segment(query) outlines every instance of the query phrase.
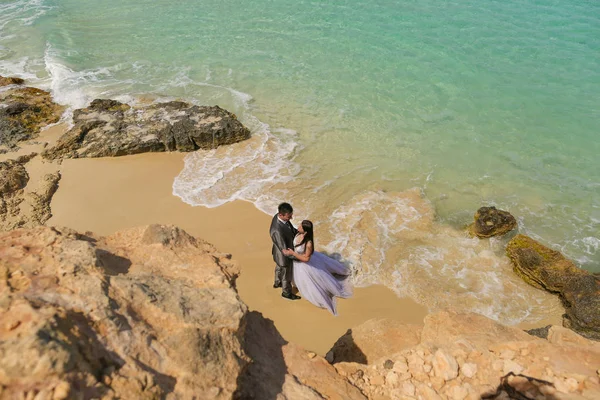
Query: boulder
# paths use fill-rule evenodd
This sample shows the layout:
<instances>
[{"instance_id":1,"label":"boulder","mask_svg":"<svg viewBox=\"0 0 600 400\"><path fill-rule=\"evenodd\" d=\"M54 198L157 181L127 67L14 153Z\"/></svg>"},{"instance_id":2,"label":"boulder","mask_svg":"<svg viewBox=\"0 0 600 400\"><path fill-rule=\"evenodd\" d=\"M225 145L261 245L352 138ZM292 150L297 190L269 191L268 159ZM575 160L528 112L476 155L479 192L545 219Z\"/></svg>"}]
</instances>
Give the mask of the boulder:
<instances>
[{"instance_id":1,"label":"boulder","mask_svg":"<svg viewBox=\"0 0 600 400\"><path fill-rule=\"evenodd\" d=\"M487 238L495 236L503 235L517 227L517 221L509 212L497 209L492 206L490 207L482 207L478 209L474 216L474 223L469 226L469 232L474 236L481 238Z\"/></svg>"},{"instance_id":2,"label":"boulder","mask_svg":"<svg viewBox=\"0 0 600 400\"><path fill-rule=\"evenodd\" d=\"M19 87L0 92L0 145L6 146L10 149L16 149L19 142L32 139L38 136L40 129L46 125L58 122L65 108L53 102L50 93L36 88L28 87ZM15 84L19 82L18 78L0 78L5 79L13 80Z\"/></svg>"},{"instance_id":3,"label":"boulder","mask_svg":"<svg viewBox=\"0 0 600 400\"><path fill-rule=\"evenodd\" d=\"M119 156L146 152L183 151L187 152L199 149L213 149L221 145L231 144L250 138L250 131L239 122L235 115L217 106L199 106L177 101L156 104L145 107L134 108L114 100L97 99L87 108L76 110L73 116L74 126L59 139L54 147L47 150L43 155L48 159L89 157Z\"/></svg>"},{"instance_id":4,"label":"boulder","mask_svg":"<svg viewBox=\"0 0 600 400\"><path fill-rule=\"evenodd\" d=\"M27 184L29 180L29 176L22 162L14 160L7 160L9 161L0 162L0 196L7 196L12 194L19 190L23 189Z\"/></svg>"},{"instance_id":5,"label":"boulder","mask_svg":"<svg viewBox=\"0 0 600 400\"><path fill-rule=\"evenodd\" d=\"M508 243L506 251L513 264L514 271L526 282L535 287L546 290L559 296L565 308L565 314L563 318L563 325L588 338L600 340L600 282L598 277L578 267L559 252L544 246L533 239L524 235L518 235Z\"/></svg>"}]
</instances>

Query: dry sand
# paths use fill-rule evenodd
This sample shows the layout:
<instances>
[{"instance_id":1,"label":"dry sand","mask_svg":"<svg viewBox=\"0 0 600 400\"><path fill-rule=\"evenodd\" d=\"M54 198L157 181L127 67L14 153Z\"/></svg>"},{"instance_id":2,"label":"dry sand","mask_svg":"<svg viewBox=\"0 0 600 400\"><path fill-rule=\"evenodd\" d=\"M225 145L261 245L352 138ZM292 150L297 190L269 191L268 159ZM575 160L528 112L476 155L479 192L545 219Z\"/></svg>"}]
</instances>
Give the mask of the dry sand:
<instances>
[{"instance_id":1,"label":"dry sand","mask_svg":"<svg viewBox=\"0 0 600 400\"><path fill-rule=\"evenodd\" d=\"M62 178L51 205L53 216L46 225L66 226L81 231L91 231L104 235L130 227L156 223L177 225L191 234L214 244L220 251L231 253L241 266L241 275L237 282L240 297L250 309L258 311L273 321L284 338L322 355L326 353L335 341L349 329L371 318L393 318L410 323L420 323L426 314L426 309L411 300L398 298L394 292L382 286L355 289L354 298L339 300L338 317L334 317L327 311L316 307L305 300L291 301L281 298L281 290L272 289L274 263L271 256L271 243L268 233L271 217L256 209L251 203L240 201L227 204L217 208L193 207L183 202L172 194L172 184L175 176L182 170L184 153L155 153L113 158L85 159L66 159L60 167Z\"/></svg>"}]
</instances>

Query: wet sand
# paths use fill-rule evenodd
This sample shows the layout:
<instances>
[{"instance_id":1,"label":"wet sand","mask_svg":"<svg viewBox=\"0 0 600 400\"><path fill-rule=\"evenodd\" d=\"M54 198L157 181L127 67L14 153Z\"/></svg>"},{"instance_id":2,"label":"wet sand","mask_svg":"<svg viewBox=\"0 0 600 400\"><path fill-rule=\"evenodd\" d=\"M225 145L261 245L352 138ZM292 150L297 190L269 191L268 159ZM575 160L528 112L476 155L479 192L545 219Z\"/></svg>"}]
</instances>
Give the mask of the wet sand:
<instances>
[{"instance_id":1,"label":"wet sand","mask_svg":"<svg viewBox=\"0 0 600 400\"><path fill-rule=\"evenodd\" d=\"M339 300L338 308L339 316L335 317L325 310L317 308L305 300L291 301L281 298L281 290L272 289L274 263L271 256L271 243L268 233L271 217L258 210L251 203L238 201L215 208L192 207L171 194L173 180L183 167L184 153L156 153L112 158L84 159L65 159L60 167L62 178L51 204L53 216L46 225L66 226L81 231L92 231L98 234L107 235L122 229L155 223L177 225L191 234L214 244L220 251L231 253L242 269L237 284L239 295L251 310L258 311L273 321L285 339L300 345L323 356L338 338L354 326L373 318L393 318L409 323L421 323L428 310L409 299L401 299L391 290L382 286L356 288L353 298Z\"/></svg>"}]
</instances>

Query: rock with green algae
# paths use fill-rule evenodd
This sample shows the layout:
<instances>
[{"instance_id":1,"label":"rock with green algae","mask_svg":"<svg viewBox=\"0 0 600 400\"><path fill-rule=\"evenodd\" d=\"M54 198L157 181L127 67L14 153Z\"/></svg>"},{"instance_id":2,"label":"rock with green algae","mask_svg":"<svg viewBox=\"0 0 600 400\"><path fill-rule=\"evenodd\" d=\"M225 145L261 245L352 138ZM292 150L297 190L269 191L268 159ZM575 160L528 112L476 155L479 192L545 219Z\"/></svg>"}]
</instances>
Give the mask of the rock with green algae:
<instances>
[{"instance_id":1,"label":"rock with green algae","mask_svg":"<svg viewBox=\"0 0 600 400\"><path fill-rule=\"evenodd\" d=\"M559 252L546 247L529 237L519 234L508 243L506 252L513 264L514 270L521 278L531 285L559 295L565 308L565 313L563 317L563 325L590 339L600 340L600 282L596 276L579 268L571 261L567 259Z\"/></svg>"},{"instance_id":2,"label":"rock with green algae","mask_svg":"<svg viewBox=\"0 0 600 400\"><path fill-rule=\"evenodd\" d=\"M53 102L50 93L43 90L31 87L16 87L0 92L0 144L10 149L16 149L19 142L36 138L43 126L58 122L64 110L64 107ZM18 78L8 78L0 77L0 86L5 86L11 84L20 84L21 80Z\"/></svg>"},{"instance_id":3,"label":"rock with green algae","mask_svg":"<svg viewBox=\"0 0 600 400\"><path fill-rule=\"evenodd\" d=\"M517 221L509 212L497 209L493 206L489 207L482 207L478 209L474 216L474 223L470 225L468 229L471 235L481 238L487 238L506 234L517 227Z\"/></svg>"},{"instance_id":4,"label":"rock with green algae","mask_svg":"<svg viewBox=\"0 0 600 400\"><path fill-rule=\"evenodd\" d=\"M4 86L15 85L20 85L24 84L24 80L20 78L14 77L6 77L0 76L0 87Z\"/></svg>"}]
</instances>

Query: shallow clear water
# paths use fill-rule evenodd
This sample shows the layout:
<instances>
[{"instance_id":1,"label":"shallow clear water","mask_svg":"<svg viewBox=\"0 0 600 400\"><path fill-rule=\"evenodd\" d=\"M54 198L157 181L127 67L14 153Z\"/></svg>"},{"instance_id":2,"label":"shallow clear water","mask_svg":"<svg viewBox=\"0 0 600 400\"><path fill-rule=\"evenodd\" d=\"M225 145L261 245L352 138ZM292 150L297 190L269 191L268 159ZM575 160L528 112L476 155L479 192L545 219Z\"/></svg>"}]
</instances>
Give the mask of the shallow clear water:
<instances>
[{"instance_id":1,"label":"shallow clear water","mask_svg":"<svg viewBox=\"0 0 600 400\"><path fill-rule=\"evenodd\" d=\"M475 310L510 323L542 315L556 304L512 277L508 261L502 255L503 242L468 240L461 231L480 205L495 205L516 215L522 231L559 250L588 270L600 271L600 141L597 136L600 119L600 3L580 0L378 1L340 0L327 2L287 1L150 1L0 0L0 75L21 75L37 86L51 88L56 99L79 108L95 97L111 97L134 103L180 98L202 104L218 104L236 113L253 131L253 140L226 149L192 154L186 158L186 167L174 183L174 193L190 204L215 206L234 199L250 200L265 212L273 213L278 202L288 200L296 207L296 219L311 218L317 223L317 247L339 254L356 269L358 283L381 282L434 308L449 306Z\"/></svg>"}]
</instances>

